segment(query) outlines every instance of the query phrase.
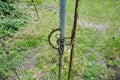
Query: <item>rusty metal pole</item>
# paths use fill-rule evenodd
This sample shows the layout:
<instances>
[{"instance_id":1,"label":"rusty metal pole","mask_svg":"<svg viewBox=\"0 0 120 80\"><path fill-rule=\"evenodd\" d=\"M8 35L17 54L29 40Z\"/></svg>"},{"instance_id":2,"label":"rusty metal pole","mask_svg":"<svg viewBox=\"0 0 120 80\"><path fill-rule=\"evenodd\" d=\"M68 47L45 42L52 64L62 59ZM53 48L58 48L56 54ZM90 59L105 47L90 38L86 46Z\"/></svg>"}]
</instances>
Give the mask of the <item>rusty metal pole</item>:
<instances>
[{"instance_id":1,"label":"rusty metal pole","mask_svg":"<svg viewBox=\"0 0 120 80\"><path fill-rule=\"evenodd\" d=\"M68 80L70 80L72 68L73 55L74 51L74 43L76 35L77 22L78 16L78 12L79 0L76 0L75 11L74 19L74 23L71 35L71 47L70 60L69 70L68 75Z\"/></svg>"}]
</instances>

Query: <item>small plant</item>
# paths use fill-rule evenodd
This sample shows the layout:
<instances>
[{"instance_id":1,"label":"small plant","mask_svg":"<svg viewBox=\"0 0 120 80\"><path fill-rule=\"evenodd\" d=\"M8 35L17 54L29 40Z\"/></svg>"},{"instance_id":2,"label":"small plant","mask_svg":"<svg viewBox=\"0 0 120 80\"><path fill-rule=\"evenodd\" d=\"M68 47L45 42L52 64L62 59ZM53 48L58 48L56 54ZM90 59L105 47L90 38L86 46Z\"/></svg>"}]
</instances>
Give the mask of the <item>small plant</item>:
<instances>
[{"instance_id":1,"label":"small plant","mask_svg":"<svg viewBox=\"0 0 120 80\"><path fill-rule=\"evenodd\" d=\"M25 16L27 16L23 11L16 7L13 3L9 3L0 1L0 34L2 34L4 36L12 36L17 30L18 32L19 27L20 27L27 23L27 17Z\"/></svg>"}]
</instances>

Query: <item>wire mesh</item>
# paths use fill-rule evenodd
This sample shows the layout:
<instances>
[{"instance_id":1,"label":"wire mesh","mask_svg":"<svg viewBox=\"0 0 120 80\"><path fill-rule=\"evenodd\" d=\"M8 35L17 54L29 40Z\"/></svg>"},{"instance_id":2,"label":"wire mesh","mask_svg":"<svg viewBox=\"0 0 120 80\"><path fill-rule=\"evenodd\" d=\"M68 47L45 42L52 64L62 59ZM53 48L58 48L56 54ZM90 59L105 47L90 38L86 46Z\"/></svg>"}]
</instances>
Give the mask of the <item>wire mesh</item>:
<instances>
[{"instance_id":1,"label":"wire mesh","mask_svg":"<svg viewBox=\"0 0 120 80\"><path fill-rule=\"evenodd\" d=\"M114 53L113 46L115 44L110 44L113 42L114 43L119 43L119 37L120 31L119 33L120 26L119 22L120 22L119 16L120 18L119 11L119 1L117 0L104 0L106 1L100 0L81 0L80 2L79 11L78 28L76 41L75 58L76 63L74 64L75 69L76 68L75 73L77 69L78 70L77 73L80 78L78 80L82 77L87 80L96 79L100 80L109 79L118 79L120 75L119 73L119 66L116 66L116 70L114 66L113 68L110 62L120 62L119 61L120 57L119 56L119 50ZM116 42L114 42L113 36L114 37L116 38ZM116 49L119 48L120 48L119 44ZM79 66L77 64L79 63L80 64ZM111 51L110 48L107 47L111 47ZM78 67L79 68L75 67L76 66L78 66ZM112 47L110 46L112 45ZM116 53L116 57L115 55ZM114 59L113 57L114 55ZM116 63L118 64L120 63ZM118 71L116 71L117 69ZM115 47L114 48L115 50Z\"/></svg>"},{"instance_id":2,"label":"wire mesh","mask_svg":"<svg viewBox=\"0 0 120 80\"><path fill-rule=\"evenodd\" d=\"M119 12L120 6L120 1L118 0L80 0L79 9L79 17L78 22L77 35L75 41L75 46L73 64L71 79L72 80L94 80L117 79L119 80L120 72L120 66L118 63L120 62L120 58L119 51L120 47L118 44L118 49L114 46L114 41L120 43L119 36L120 38L120 10ZM21 79L22 80L26 79L27 80L33 79L40 80L57 80L58 78L58 52L49 46L47 39L48 36L50 32L54 29L59 28L59 0L42 0L42 4L36 4L36 7L38 11L39 19L37 19L37 16L34 7L31 3L27 3L23 4L22 2L17 6L22 6L26 12L30 15L31 15L32 20L31 18L29 25L26 27L22 28L17 32L16 32L14 36L6 42L9 47L10 53L12 57L13 61L16 66L18 72ZM66 37L70 37L71 36L71 32L73 25L75 4L75 0L67 0L67 12L66 19L67 17L66 30ZM63 68L63 75L62 73L63 80L67 80L69 64L69 58L70 56L69 51L71 47L69 45L65 47L64 63ZM112 55L112 53L114 54L115 53L110 50L114 47L116 48L113 50L118 50L116 55ZM57 45L55 36L54 34L53 39L53 44ZM3 48L0 48L0 63L2 58L1 56L1 49ZM70 42L69 38L66 42L66 44ZM16 78L16 76L13 76L9 78ZM1 44L0 47L2 47Z\"/></svg>"}]
</instances>

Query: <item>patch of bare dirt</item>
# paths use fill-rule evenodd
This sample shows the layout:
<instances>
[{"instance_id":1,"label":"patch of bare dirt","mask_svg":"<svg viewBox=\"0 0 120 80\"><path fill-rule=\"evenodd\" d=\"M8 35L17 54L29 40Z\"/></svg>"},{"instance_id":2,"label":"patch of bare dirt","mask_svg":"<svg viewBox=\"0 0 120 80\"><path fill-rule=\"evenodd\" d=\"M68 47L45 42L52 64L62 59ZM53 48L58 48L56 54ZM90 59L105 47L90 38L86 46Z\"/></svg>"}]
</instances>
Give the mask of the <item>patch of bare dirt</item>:
<instances>
[{"instance_id":1,"label":"patch of bare dirt","mask_svg":"<svg viewBox=\"0 0 120 80\"><path fill-rule=\"evenodd\" d=\"M93 22L81 21L83 20L78 19L78 25L82 27L86 27L89 28L87 27L95 28L97 30L105 31L107 29L107 25L104 23L101 24L97 24Z\"/></svg>"},{"instance_id":2,"label":"patch of bare dirt","mask_svg":"<svg viewBox=\"0 0 120 80\"><path fill-rule=\"evenodd\" d=\"M22 64L22 68L26 71L28 70L36 67L36 63L38 56L39 58L39 53L35 53L31 55L26 58L25 61L26 63L23 62Z\"/></svg>"}]
</instances>

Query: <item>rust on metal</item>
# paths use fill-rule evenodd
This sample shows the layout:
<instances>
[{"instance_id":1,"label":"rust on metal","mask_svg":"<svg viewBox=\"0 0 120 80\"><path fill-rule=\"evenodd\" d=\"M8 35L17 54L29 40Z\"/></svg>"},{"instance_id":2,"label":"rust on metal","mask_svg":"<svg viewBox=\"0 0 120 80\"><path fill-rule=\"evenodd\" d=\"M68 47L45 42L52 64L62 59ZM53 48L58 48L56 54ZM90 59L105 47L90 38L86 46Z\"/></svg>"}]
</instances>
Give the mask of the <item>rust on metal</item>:
<instances>
[{"instance_id":1,"label":"rust on metal","mask_svg":"<svg viewBox=\"0 0 120 80\"><path fill-rule=\"evenodd\" d=\"M79 0L76 0L75 10L74 19L74 23L71 35L71 47L70 60L69 70L68 75L68 80L70 80L71 73L72 71L72 67L73 55L74 51L73 53L74 49L74 42L76 35L77 22L78 16L78 12Z\"/></svg>"},{"instance_id":2,"label":"rust on metal","mask_svg":"<svg viewBox=\"0 0 120 80\"><path fill-rule=\"evenodd\" d=\"M52 45L52 39L51 41L52 34L53 34L58 31L60 31L60 29L58 28L53 30L52 30L48 36L48 41L51 47L53 47L53 48L58 50L58 46L57 48L53 43ZM58 37L57 36L61 34L56 34L55 38L56 37L56 43L59 45L60 44L60 40L65 40L66 42L66 39L71 39L71 37L60 38ZM71 45L71 43L65 43L65 45Z\"/></svg>"}]
</instances>

